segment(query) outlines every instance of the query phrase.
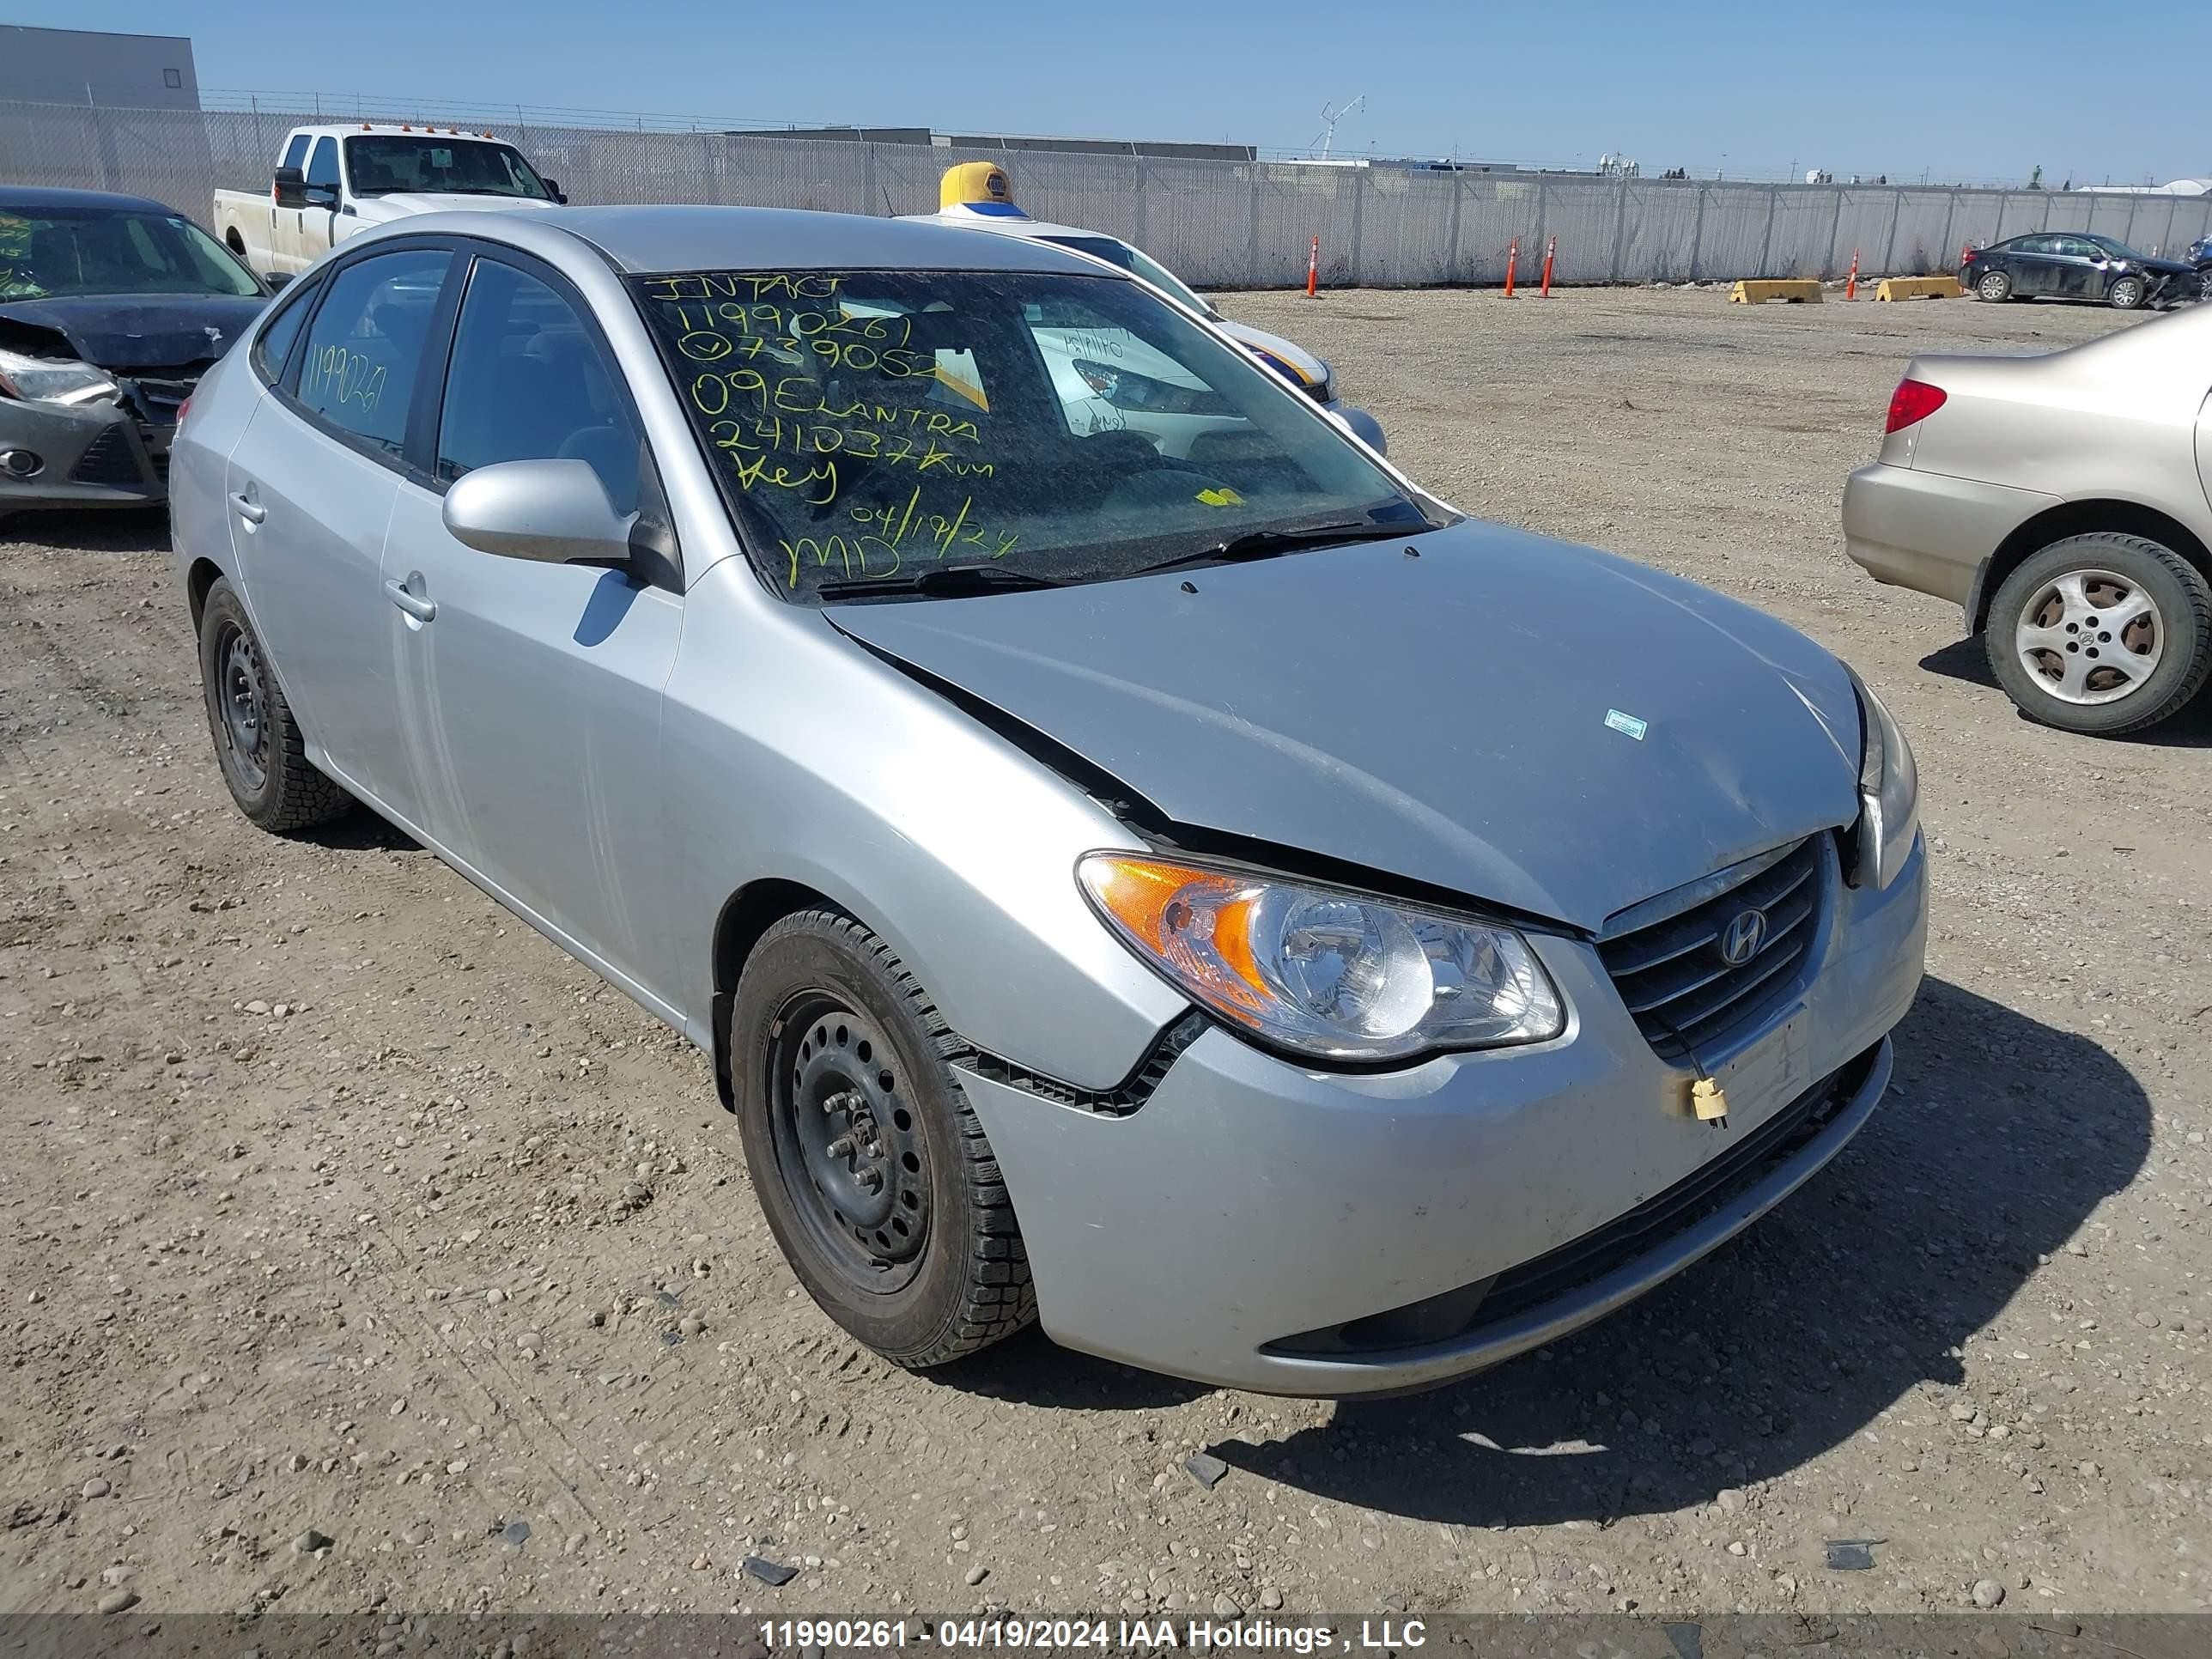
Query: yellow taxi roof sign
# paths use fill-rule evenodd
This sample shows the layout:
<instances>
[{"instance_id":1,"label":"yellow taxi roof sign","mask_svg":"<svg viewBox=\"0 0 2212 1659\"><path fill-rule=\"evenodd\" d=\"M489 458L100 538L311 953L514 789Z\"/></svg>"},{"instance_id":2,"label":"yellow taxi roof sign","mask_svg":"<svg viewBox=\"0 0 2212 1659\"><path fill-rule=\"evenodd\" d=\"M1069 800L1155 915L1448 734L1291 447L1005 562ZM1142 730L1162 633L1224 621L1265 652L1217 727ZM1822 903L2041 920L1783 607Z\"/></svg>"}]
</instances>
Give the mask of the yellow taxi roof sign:
<instances>
[{"instance_id":1,"label":"yellow taxi roof sign","mask_svg":"<svg viewBox=\"0 0 2212 1659\"><path fill-rule=\"evenodd\" d=\"M940 182L940 211L963 210L993 216L1024 216L1013 202L1010 179L1003 168L992 161L975 161L955 164L945 171Z\"/></svg>"}]
</instances>

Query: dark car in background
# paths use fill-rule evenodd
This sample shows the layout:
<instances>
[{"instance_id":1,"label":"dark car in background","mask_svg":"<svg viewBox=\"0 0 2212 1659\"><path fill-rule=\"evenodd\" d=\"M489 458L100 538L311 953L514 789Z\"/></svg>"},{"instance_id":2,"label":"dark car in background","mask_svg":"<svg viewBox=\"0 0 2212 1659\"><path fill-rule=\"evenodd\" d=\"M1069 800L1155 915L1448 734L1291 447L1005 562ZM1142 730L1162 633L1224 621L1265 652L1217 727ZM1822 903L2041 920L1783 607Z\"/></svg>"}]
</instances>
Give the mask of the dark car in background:
<instances>
[{"instance_id":1,"label":"dark car in background","mask_svg":"<svg viewBox=\"0 0 2212 1659\"><path fill-rule=\"evenodd\" d=\"M260 312L270 290L191 219L151 200L105 192L0 185L0 516L28 507L146 506L166 499L169 447L181 408L198 382Z\"/></svg>"},{"instance_id":2,"label":"dark car in background","mask_svg":"<svg viewBox=\"0 0 2212 1659\"><path fill-rule=\"evenodd\" d=\"M2202 301L2212 301L2212 234L2191 244L2185 257L2194 270L2197 280L2197 297Z\"/></svg>"},{"instance_id":3,"label":"dark car in background","mask_svg":"<svg viewBox=\"0 0 2212 1659\"><path fill-rule=\"evenodd\" d=\"M2014 237L1983 248L1966 249L1958 275L1961 286L1985 301L2048 297L2101 303L2123 310L2197 296L2198 276L2190 262L2148 257L2106 235L2081 232L2047 232Z\"/></svg>"}]
</instances>

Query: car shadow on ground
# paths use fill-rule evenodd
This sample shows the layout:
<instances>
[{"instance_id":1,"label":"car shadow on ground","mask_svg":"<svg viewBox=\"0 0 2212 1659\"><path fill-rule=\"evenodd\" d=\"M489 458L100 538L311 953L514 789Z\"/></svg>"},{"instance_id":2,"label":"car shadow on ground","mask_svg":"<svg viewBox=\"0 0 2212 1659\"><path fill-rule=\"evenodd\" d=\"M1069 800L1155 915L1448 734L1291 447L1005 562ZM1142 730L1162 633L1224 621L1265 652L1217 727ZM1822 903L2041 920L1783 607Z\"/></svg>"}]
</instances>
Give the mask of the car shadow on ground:
<instances>
[{"instance_id":1,"label":"car shadow on ground","mask_svg":"<svg viewBox=\"0 0 2212 1659\"><path fill-rule=\"evenodd\" d=\"M2083 737L2043 727L2055 741L2076 744L2119 744L2154 748L2212 748L2212 693L2203 693L2175 715L2149 728L2116 738ZM1991 671L1982 637L1977 636L1957 641L1923 657L1918 665L1926 671L1986 690L1995 698L2006 696Z\"/></svg>"},{"instance_id":2,"label":"car shadow on ground","mask_svg":"<svg viewBox=\"0 0 2212 1659\"><path fill-rule=\"evenodd\" d=\"M1339 1403L1327 1424L1259 1446L1232 1439L1211 1448L1231 1464L1297 1490L1404 1516L1477 1527L1527 1526L1668 1512L1715 1501L1722 1490L1784 1474L1861 1431L1923 1380L1956 1383L1961 1355L2047 1256L2062 1249L2100 1201L2127 1183L2146 1159L2151 1125L2149 1100L2126 1069L2100 1046L1931 978L1898 1037L1897 1085L1854 1145L1804 1188L1729 1245L1633 1307L1563 1342L1449 1388L1408 1398ZM2039 1370L2027 1379L2032 1395L2065 1387ZM1092 1390L1076 1389L1070 1404L1093 1405Z\"/></svg>"},{"instance_id":3,"label":"car shadow on ground","mask_svg":"<svg viewBox=\"0 0 2212 1659\"><path fill-rule=\"evenodd\" d=\"M404 852L422 850L420 843L403 830L363 805L356 805L339 818L301 832L299 838L331 850Z\"/></svg>"},{"instance_id":4,"label":"car shadow on ground","mask_svg":"<svg viewBox=\"0 0 2212 1659\"><path fill-rule=\"evenodd\" d=\"M113 553L167 553L171 546L169 522L167 507L148 507L22 511L0 520L0 542L33 543L55 550Z\"/></svg>"}]
</instances>

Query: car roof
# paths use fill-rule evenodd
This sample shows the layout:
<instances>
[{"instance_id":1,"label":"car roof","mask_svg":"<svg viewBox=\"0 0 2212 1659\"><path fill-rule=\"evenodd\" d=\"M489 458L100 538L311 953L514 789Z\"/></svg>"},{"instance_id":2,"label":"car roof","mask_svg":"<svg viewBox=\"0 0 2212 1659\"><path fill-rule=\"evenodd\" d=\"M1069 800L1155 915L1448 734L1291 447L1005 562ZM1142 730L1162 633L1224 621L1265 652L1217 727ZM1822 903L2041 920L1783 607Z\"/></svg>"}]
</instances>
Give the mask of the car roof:
<instances>
[{"instance_id":1,"label":"car roof","mask_svg":"<svg viewBox=\"0 0 2212 1659\"><path fill-rule=\"evenodd\" d=\"M175 210L151 199L119 193L79 189L27 186L0 184L0 211L35 212L43 210L68 210L78 214L99 211L115 214L142 213L170 216Z\"/></svg>"},{"instance_id":2,"label":"car roof","mask_svg":"<svg viewBox=\"0 0 2212 1659\"><path fill-rule=\"evenodd\" d=\"M914 221L797 210L705 206L570 207L527 217L563 229L594 245L621 269L632 273L726 269L822 268L1049 271L1103 276L1097 262L1036 240L1010 237L979 238L964 228ZM470 216L472 233L497 235L485 216Z\"/></svg>"}]
</instances>

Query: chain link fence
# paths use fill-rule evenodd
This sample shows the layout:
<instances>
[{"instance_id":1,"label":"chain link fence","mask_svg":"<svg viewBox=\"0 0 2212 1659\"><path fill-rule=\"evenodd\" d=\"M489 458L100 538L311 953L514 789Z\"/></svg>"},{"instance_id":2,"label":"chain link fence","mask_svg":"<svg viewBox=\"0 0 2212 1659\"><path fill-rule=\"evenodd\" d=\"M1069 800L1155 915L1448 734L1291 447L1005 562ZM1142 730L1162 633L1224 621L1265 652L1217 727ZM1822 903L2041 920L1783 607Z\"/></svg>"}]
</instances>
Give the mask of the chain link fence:
<instances>
[{"instance_id":1,"label":"chain link fence","mask_svg":"<svg viewBox=\"0 0 2212 1659\"><path fill-rule=\"evenodd\" d=\"M942 169L963 159L998 159L1014 170L1017 197L1035 216L1098 230L1136 242L1190 283L1216 288L1290 287L1303 283L1311 238L1321 237L1322 280L1330 285L1413 286L1500 283L1516 239L1523 278L1534 277L1548 238L1558 237L1556 281L1574 283L1842 276L1856 254L1863 276L1952 270L1961 246L2042 229L2110 234L2148 254L2176 254L2212 230L2212 198L2127 193L1747 183L1172 159L1117 154L1031 151L1006 155L943 147L512 123L482 125L512 140L577 204L650 202L757 205L877 215L933 212ZM124 191L152 198L206 222L216 188L266 190L274 158L290 127L330 118L309 111L163 111L0 101L0 181Z\"/></svg>"}]
</instances>

